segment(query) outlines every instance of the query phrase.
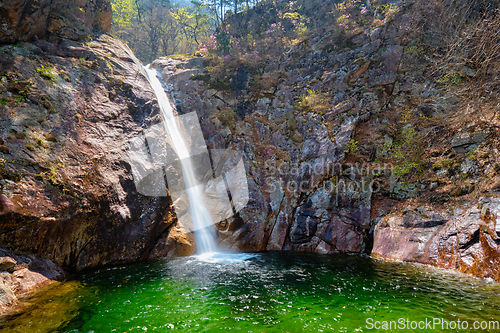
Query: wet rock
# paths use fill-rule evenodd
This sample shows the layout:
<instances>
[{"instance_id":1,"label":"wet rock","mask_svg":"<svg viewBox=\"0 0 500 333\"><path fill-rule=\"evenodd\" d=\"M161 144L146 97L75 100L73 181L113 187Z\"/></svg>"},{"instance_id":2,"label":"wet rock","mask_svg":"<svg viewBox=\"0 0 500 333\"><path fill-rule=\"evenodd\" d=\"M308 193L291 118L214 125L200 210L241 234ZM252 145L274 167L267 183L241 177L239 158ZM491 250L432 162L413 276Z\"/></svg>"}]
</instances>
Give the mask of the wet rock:
<instances>
[{"instance_id":1,"label":"wet rock","mask_svg":"<svg viewBox=\"0 0 500 333\"><path fill-rule=\"evenodd\" d=\"M13 307L18 304L18 300L11 287L11 279L10 274L0 272L0 313L6 312Z\"/></svg>"},{"instance_id":2,"label":"wet rock","mask_svg":"<svg viewBox=\"0 0 500 333\"><path fill-rule=\"evenodd\" d=\"M305 207L299 207L296 212L294 218L294 222L291 227L290 234L290 239L292 243L306 243L312 239L316 232L317 228L318 220L313 215L314 211Z\"/></svg>"},{"instance_id":3,"label":"wet rock","mask_svg":"<svg viewBox=\"0 0 500 333\"><path fill-rule=\"evenodd\" d=\"M33 291L40 287L59 280L63 278L66 273L58 266L48 259L44 259L18 254L8 250L0 248L0 255L3 255L0 259L0 285L0 313L8 311L18 304L17 297L22 294Z\"/></svg>"},{"instance_id":4,"label":"wet rock","mask_svg":"<svg viewBox=\"0 0 500 333\"><path fill-rule=\"evenodd\" d=\"M223 234L224 239L221 240L220 245L222 248L235 250L237 249L245 251L257 251L265 249L271 231L270 226L270 221L268 221L269 207L267 200L263 192L263 188L257 185L254 180L248 178L249 201L245 207L239 212L234 225L236 228L233 227L218 231Z\"/></svg>"},{"instance_id":5,"label":"wet rock","mask_svg":"<svg viewBox=\"0 0 500 333\"><path fill-rule=\"evenodd\" d=\"M164 233L156 243L156 244L149 254L149 259L155 259L168 257L189 256L195 253L196 249L196 244L194 234L186 231L179 226L175 224L169 231Z\"/></svg>"},{"instance_id":6,"label":"wet rock","mask_svg":"<svg viewBox=\"0 0 500 333\"><path fill-rule=\"evenodd\" d=\"M208 142L219 147L232 147L240 152L244 158L247 172L250 199L246 207L236 215L218 224L217 231L219 246L225 249L253 251L275 250L316 251L326 253L363 251L369 226L370 194L366 196L354 193L341 195L337 207L333 207L331 194L319 191L325 178L334 176L340 172L345 150L358 119L354 117L343 117L338 126L331 131L323 124L308 128L306 117L295 117L293 108L295 91L290 85L298 85L309 78L291 74L276 90L273 100L266 95L260 96L249 106L254 113L245 113L245 119L235 119L234 129L237 136L222 137L219 133L206 132ZM201 85L188 95L182 95L183 85L180 81L172 84L172 93L177 94L176 105L182 107L183 112L196 111L202 116L202 128L205 119L216 119L212 116L217 110L199 110L194 107L203 103L214 104L216 99L224 100L231 106L239 104L230 92L210 91ZM347 113L355 107L348 94L339 92L334 99L335 106L328 115L333 120L338 115ZM343 68L333 73L311 73L310 76L321 77L335 85L343 86L348 73L355 73L356 69ZM166 61L160 67L166 81L175 72ZM327 238L328 230L342 230L340 237ZM296 199L302 196L304 200L299 204ZM336 57L340 61L349 54ZM319 67L311 68L319 72ZM279 126L285 116L286 121ZM341 222L337 220L333 216L338 216Z\"/></svg>"}]
</instances>

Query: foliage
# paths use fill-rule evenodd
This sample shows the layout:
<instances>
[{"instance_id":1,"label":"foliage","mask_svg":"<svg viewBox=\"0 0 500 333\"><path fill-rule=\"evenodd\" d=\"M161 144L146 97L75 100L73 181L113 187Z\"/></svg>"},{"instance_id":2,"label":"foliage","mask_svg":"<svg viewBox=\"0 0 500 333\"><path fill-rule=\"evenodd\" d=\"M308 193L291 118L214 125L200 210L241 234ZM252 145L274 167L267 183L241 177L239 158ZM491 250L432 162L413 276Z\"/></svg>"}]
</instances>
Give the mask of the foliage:
<instances>
[{"instance_id":1,"label":"foliage","mask_svg":"<svg viewBox=\"0 0 500 333\"><path fill-rule=\"evenodd\" d=\"M460 77L458 73L451 72L447 72L442 78L437 81L442 84L452 84L456 85L460 84Z\"/></svg>"},{"instance_id":2,"label":"foliage","mask_svg":"<svg viewBox=\"0 0 500 333\"><path fill-rule=\"evenodd\" d=\"M41 76L52 81L57 81L59 78L58 74L54 72L54 67L46 67L42 65L41 66L41 67L36 69L36 72Z\"/></svg>"},{"instance_id":3,"label":"foliage","mask_svg":"<svg viewBox=\"0 0 500 333\"><path fill-rule=\"evenodd\" d=\"M302 36L307 32L308 28L307 24L309 24L311 20L304 15L301 15L299 12L291 10L293 11L288 12L283 15L283 19L288 21L292 24L293 28L298 36Z\"/></svg>"},{"instance_id":4,"label":"foliage","mask_svg":"<svg viewBox=\"0 0 500 333\"><path fill-rule=\"evenodd\" d=\"M126 0L112 0L113 22L113 26L121 27L122 28L126 28L131 26L136 14L137 10L136 5L134 1Z\"/></svg>"},{"instance_id":5,"label":"foliage","mask_svg":"<svg viewBox=\"0 0 500 333\"><path fill-rule=\"evenodd\" d=\"M219 110L212 115L210 117L211 120L215 120L216 117L219 121L220 121L221 125L225 127L228 126L233 129L235 125L235 121L236 115L234 111L230 108L226 107Z\"/></svg>"},{"instance_id":6,"label":"foliage","mask_svg":"<svg viewBox=\"0 0 500 333\"><path fill-rule=\"evenodd\" d=\"M178 5L166 0L112 0L114 22L112 32L114 36L126 41L129 46L140 60L144 62L150 62L159 57L178 53L191 54L196 50L199 43L206 37L213 33L215 26L209 14L209 9L202 2L194 1L189 5Z\"/></svg>"},{"instance_id":7,"label":"foliage","mask_svg":"<svg viewBox=\"0 0 500 333\"><path fill-rule=\"evenodd\" d=\"M498 1L474 1L462 0L432 1L416 0L413 6L413 19L405 28L417 35L423 36L427 48L438 51L432 54L430 61L432 65L429 73L442 78L438 81L445 84L457 95L474 101L476 105L484 105L477 109L487 108L486 103L493 107L499 102L500 82L497 78L500 76L500 44L498 31L500 31L500 12ZM457 85L460 79L469 83Z\"/></svg>"},{"instance_id":8,"label":"foliage","mask_svg":"<svg viewBox=\"0 0 500 333\"><path fill-rule=\"evenodd\" d=\"M6 170L6 168L5 168L8 162L6 159L2 158L0 158L0 175L4 174Z\"/></svg>"},{"instance_id":9,"label":"foliage","mask_svg":"<svg viewBox=\"0 0 500 333\"><path fill-rule=\"evenodd\" d=\"M354 154L356 153L360 150L359 143L360 142L353 140L355 139L351 139L348 143L345 152L348 153Z\"/></svg>"},{"instance_id":10,"label":"foliage","mask_svg":"<svg viewBox=\"0 0 500 333\"><path fill-rule=\"evenodd\" d=\"M401 177L406 175L413 171L420 171L423 165L423 155L424 151L422 145L422 136L412 127L408 125L399 132L391 148L391 156L394 160L394 172L397 177Z\"/></svg>"},{"instance_id":11,"label":"foliage","mask_svg":"<svg viewBox=\"0 0 500 333\"><path fill-rule=\"evenodd\" d=\"M299 102L298 101L298 106L305 110L311 111L323 115L331 106L331 98L329 94L325 93L319 93L315 91L311 90L307 90L307 92L302 95Z\"/></svg>"},{"instance_id":12,"label":"foliage","mask_svg":"<svg viewBox=\"0 0 500 333\"><path fill-rule=\"evenodd\" d=\"M433 168L438 169L444 169L449 168L453 166L455 162L453 159L446 159L438 161L432 164Z\"/></svg>"}]
</instances>

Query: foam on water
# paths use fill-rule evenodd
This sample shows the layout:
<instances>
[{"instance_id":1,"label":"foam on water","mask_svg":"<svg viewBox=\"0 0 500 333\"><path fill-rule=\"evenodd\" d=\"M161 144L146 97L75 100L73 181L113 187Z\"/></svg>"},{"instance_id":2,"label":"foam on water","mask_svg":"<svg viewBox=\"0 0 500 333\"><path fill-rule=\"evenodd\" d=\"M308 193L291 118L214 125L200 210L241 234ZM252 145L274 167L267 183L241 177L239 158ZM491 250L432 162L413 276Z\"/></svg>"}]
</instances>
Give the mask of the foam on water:
<instances>
[{"instance_id":1,"label":"foam on water","mask_svg":"<svg viewBox=\"0 0 500 333\"><path fill-rule=\"evenodd\" d=\"M200 261L209 263L224 264L231 264L243 262L250 259L256 258L259 254L249 253L233 253L225 252L227 253L221 252L210 252L204 253L199 255L193 256L193 258Z\"/></svg>"}]
</instances>

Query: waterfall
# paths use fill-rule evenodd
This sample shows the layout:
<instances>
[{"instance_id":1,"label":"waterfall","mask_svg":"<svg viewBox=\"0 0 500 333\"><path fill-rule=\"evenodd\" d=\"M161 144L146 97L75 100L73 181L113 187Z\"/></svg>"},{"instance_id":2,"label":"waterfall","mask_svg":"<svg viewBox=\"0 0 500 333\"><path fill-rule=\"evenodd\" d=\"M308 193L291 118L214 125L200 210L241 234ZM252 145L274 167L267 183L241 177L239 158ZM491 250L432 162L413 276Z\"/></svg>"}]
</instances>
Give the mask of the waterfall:
<instances>
[{"instance_id":1,"label":"waterfall","mask_svg":"<svg viewBox=\"0 0 500 333\"><path fill-rule=\"evenodd\" d=\"M213 222L209 212L205 204L201 187L196 178L195 173L187 144L180 132L173 111L170 101L160 81L157 76L157 71L148 66L143 67L147 77L157 97L165 127L167 134L180 161L189 203L189 209L191 214L197 246L197 250L198 254L203 254L217 252L215 237L212 231L213 226Z\"/></svg>"}]
</instances>

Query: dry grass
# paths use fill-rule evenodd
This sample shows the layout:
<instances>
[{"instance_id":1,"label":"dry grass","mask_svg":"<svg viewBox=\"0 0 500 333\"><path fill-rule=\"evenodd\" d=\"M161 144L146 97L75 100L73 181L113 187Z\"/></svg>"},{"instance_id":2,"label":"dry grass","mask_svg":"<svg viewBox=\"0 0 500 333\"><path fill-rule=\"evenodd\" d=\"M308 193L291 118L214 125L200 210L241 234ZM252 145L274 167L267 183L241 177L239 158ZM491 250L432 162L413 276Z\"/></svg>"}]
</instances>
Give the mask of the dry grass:
<instances>
[{"instance_id":1,"label":"dry grass","mask_svg":"<svg viewBox=\"0 0 500 333\"><path fill-rule=\"evenodd\" d=\"M413 6L413 13L411 22L407 28L415 34L424 36L428 48L433 51L428 57L432 64L432 74L444 85L456 94L481 105L497 105L500 99L500 18L499 1L472 0L417 0Z\"/></svg>"}]
</instances>

